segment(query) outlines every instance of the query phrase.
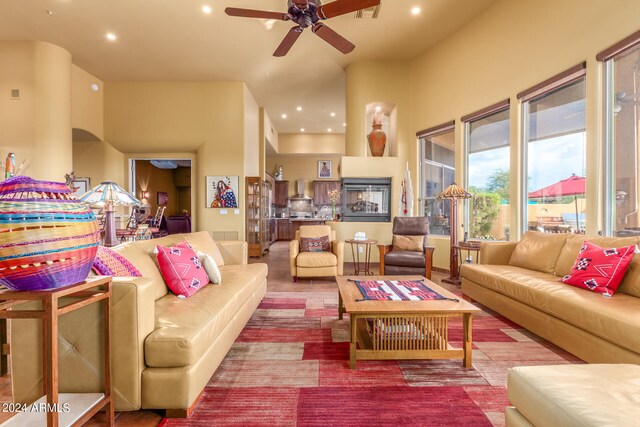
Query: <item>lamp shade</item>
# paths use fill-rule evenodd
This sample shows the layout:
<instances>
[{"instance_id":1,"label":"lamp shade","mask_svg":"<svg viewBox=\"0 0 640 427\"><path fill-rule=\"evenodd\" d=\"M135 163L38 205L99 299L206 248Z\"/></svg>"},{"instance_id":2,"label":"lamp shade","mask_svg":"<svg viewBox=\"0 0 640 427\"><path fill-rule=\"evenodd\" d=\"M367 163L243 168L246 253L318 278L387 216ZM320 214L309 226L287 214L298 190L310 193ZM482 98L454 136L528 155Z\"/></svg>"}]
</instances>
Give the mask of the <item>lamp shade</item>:
<instances>
[{"instance_id":1,"label":"lamp shade","mask_svg":"<svg viewBox=\"0 0 640 427\"><path fill-rule=\"evenodd\" d=\"M472 195L466 191L460 186L454 182L453 184L447 187L447 188L437 195L437 199L447 199L451 200L456 199L454 200L461 199L468 199L472 197Z\"/></svg>"},{"instance_id":2,"label":"lamp shade","mask_svg":"<svg viewBox=\"0 0 640 427\"><path fill-rule=\"evenodd\" d=\"M117 206L115 205L137 206L142 205L142 202L130 194L114 182L110 181L106 181L101 183L80 197L80 200L92 206L97 206L101 207L107 205Z\"/></svg>"}]
</instances>

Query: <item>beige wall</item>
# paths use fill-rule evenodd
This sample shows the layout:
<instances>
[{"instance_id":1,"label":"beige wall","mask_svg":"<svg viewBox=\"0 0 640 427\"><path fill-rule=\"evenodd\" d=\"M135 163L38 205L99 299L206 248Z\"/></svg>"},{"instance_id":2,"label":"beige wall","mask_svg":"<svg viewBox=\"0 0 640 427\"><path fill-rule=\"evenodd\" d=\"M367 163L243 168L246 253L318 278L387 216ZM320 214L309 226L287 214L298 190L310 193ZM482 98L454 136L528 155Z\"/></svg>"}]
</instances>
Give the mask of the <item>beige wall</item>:
<instances>
[{"instance_id":1,"label":"beige wall","mask_svg":"<svg viewBox=\"0 0 640 427\"><path fill-rule=\"evenodd\" d=\"M104 181L113 181L127 190L127 168L124 154L117 150L107 142L101 141L73 141L73 169L77 177L89 177L91 186L94 187Z\"/></svg>"},{"instance_id":2,"label":"beige wall","mask_svg":"<svg viewBox=\"0 0 640 427\"><path fill-rule=\"evenodd\" d=\"M159 153L175 158L182 158L176 153L186 153L196 159L192 165L192 192L194 196L194 230L221 231L235 231L243 238L244 227L245 129L245 85L241 83L156 83L106 82L105 87L105 138L117 148L140 157L156 158ZM232 208L223 216L220 209L210 209L205 206L205 178L209 175L232 175L239 176L240 187L238 197L240 208L237 215Z\"/></svg>"},{"instance_id":3,"label":"beige wall","mask_svg":"<svg viewBox=\"0 0 640 427\"><path fill-rule=\"evenodd\" d=\"M74 130L74 141L83 140L104 140L104 121L103 99L104 89L103 82L75 65L72 65L71 72L71 115L72 127ZM98 92L91 89L92 84L98 84ZM78 132L79 129L84 132Z\"/></svg>"},{"instance_id":4,"label":"beige wall","mask_svg":"<svg viewBox=\"0 0 640 427\"><path fill-rule=\"evenodd\" d=\"M244 171L246 176L260 176L260 141L259 137L260 131L260 119L259 115L260 111L258 104L253 96L246 86L244 86Z\"/></svg>"},{"instance_id":5,"label":"beige wall","mask_svg":"<svg viewBox=\"0 0 640 427\"><path fill-rule=\"evenodd\" d=\"M277 166L282 165L284 173L284 180L289 181L289 196L293 196L297 193L296 180L301 179L305 181L305 193L313 197L313 181L320 180L317 175L318 167L318 161L323 160L332 160L332 178L329 180L340 180L341 176L338 170L340 162L340 156L336 155L299 155L295 156L291 155L280 155L273 157L267 157L266 162L267 173L275 174Z\"/></svg>"},{"instance_id":6,"label":"beige wall","mask_svg":"<svg viewBox=\"0 0 640 427\"><path fill-rule=\"evenodd\" d=\"M64 175L72 170L71 105L71 53L50 43L32 41L34 42L0 42L0 93L4 95L0 96L0 155L3 163L7 153L15 152L17 166L26 161L21 173L37 179L64 181ZM20 99L10 99L9 94L12 89L20 89Z\"/></svg>"},{"instance_id":7,"label":"beige wall","mask_svg":"<svg viewBox=\"0 0 640 427\"><path fill-rule=\"evenodd\" d=\"M278 148L277 153L280 155L303 154L345 154L345 135L336 133L313 134L311 133L301 133L299 134L279 134Z\"/></svg>"}]
</instances>

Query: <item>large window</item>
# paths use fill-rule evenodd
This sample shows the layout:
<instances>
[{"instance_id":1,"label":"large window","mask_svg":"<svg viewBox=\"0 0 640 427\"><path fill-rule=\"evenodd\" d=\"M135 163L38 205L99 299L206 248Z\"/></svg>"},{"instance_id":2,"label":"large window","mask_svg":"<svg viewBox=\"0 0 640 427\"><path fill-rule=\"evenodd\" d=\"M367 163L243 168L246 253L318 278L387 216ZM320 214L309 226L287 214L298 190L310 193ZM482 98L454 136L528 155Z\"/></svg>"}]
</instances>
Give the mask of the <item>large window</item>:
<instances>
[{"instance_id":1,"label":"large window","mask_svg":"<svg viewBox=\"0 0 640 427\"><path fill-rule=\"evenodd\" d=\"M449 235L450 231L449 226L450 204L449 200L437 200L436 196L454 182L455 169L454 136L454 123L449 123L418 134L420 138L421 166L420 195L421 193L420 214L429 218L430 235Z\"/></svg>"},{"instance_id":2,"label":"large window","mask_svg":"<svg viewBox=\"0 0 640 427\"><path fill-rule=\"evenodd\" d=\"M605 232L609 235L640 235L638 163L639 157L638 127L640 116L640 35L638 33L599 55L598 59L605 60L606 104L606 144L607 148L606 165L606 185L604 210L605 214Z\"/></svg>"},{"instance_id":3,"label":"large window","mask_svg":"<svg viewBox=\"0 0 640 427\"><path fill-rule=\"evenodd\" d=\"M467 164L466 188L473 196L466 204L466 221L465 228L470 238L498 240L509 240L509 200L510 138L509 105L507 100L485 110L462 118L466 122Z\"/></svg>"},{"instance_id":4,"label":"large window","mask_svg":"<svg viewBox=\"0 0 640 427\"><path fill-rule=\"evenodd\" d=\"M586 130L585 85L584 69L581 65L546 82L546 88L537 91L542 93L534 95L523 103L523 115L526 167L525 171L526 207L524 211L526 229L555 233L562 232L584 232L586 223L585 213L586 209Z\"/></svg>"}]
</instances>

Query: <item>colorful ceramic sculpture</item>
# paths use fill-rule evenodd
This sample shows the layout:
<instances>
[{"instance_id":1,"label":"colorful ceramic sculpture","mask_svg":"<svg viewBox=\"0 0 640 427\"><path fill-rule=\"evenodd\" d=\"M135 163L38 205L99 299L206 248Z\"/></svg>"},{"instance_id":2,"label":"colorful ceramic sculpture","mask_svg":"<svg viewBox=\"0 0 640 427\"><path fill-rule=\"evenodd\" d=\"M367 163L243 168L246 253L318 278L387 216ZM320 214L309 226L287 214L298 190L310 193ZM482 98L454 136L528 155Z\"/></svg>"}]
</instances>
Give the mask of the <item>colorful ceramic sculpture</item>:
<instances>
[{"instance_id":1,"label":"colorful ceramic sculpture","mask_svg":"<svg viewBox=\"0 0 640 427\"><path fill-rule=\"evenodd\" d=\"M85 280L89 273L99 244L99 228L94 215L87 205L77 200L68 187L63 183L34 180L23 175L0 182L0 283L14 290L41 290L63 287Z\"/></svg>"}]
</instances>

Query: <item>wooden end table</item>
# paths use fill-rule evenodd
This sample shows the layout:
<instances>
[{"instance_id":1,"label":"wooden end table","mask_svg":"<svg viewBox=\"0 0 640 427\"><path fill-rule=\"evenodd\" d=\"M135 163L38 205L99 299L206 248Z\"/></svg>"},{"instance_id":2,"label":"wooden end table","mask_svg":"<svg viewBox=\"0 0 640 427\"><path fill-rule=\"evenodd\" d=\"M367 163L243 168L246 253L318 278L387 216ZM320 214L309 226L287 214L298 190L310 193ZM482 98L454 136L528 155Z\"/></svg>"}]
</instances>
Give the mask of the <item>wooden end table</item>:
<instances>
[{"instance_id":1,"label":"wooden end table","mask_svg":"<svg viewBox=\"0 0 640 427\"><path fill-rule=\"evenodd\" d=\"M110 302L112 283L111 277L98 277L89 278L83 282L58 289L38 291L24 291L4 290L0 291L0 319L40 319L43 323L43 396L33 404L38 410L31 410L20 412L5 422L4 426L46 425L52 427L72 425L77 426L84 424L99 411L104 408L107 414L107 425L114 426L114 411L111 382L110 347ZM103 303L104 329L104 369L105 377L103 393L58 393L58 334L59 316L97 302ZM18 305L39 300L42 309L19 309ZM72 297L71 301L60 301L64 297ZM48 409L44 411L40 410L45 404Z\"/></svg>"},{"instance_id":2,"label":"wooden end table","mask_svg":"<svg viewBox=\"0 0 640 427\"><path fill-rule=\"evenodd\" d=\"M371 250L373 246L377 244L377 240L366 239L368 240L361 240L352 239L344 241L351 245L352 254L354 262L354 275L370 275L374 274L370 271L370 264ZM360 261L360 255L359 248L360 244L364 246L364 258L362 263ZM362 265L362 269L360 266Z\"/></svg>"},{"instance_id":3,"label":"wooden end table","mask_svg":"<svg viewBox=\"0 0 640 427\"><path fill-rule=\"evenodd\" d=\"M462 359L464 368L472 368L472 315L482 311L468 302L421 276L337 276L339 292L339 320L345 311L349 314L350 328L350 367L355 370L357 360L440 359ZM455 298L459 301L439 300L409 301L367 300L362 301L363 296L355 283L348 280L420 280L433 290L448 298ZM448 338L448 320L452 317L463 317L463 348L457 349L450 346Z\"/></svg>"}]
</instances>

